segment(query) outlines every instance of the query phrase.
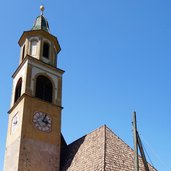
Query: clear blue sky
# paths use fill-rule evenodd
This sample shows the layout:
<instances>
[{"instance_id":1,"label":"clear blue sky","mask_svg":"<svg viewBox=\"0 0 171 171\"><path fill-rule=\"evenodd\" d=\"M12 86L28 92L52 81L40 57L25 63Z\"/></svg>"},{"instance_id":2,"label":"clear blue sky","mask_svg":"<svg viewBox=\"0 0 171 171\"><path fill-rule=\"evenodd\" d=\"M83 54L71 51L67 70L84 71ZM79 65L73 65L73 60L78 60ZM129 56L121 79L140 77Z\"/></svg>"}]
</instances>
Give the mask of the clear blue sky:
<instances>
[{"instance_id":1,"label":"clear blue sky","mask_svg":"<svg viewBox=\"0 0 171 171\"><path fill-rule=\"evenodd\" d=\"M131 124L133 110L137 111L138 128L143 142L153 164L159 171L171 171L171 1L153 0L74 0L52 0L54 1L17 0L13 1L7 0L1 2L0 19L0 31L1 43L0 92L1 96L0 101L0 117L1 121L0 128L0 169L2 171L6 137L7 119L11 95L12 81L11 75L18 66L20 49L17 43L23 31L29 30L32 26L35 19L40 13L39 7L42 2L46 6L45 15L49 22L51 33L58 37L62 50L59 55L58 60L58 67L66 71L63 80L63 99L62 126L62 132L67 142L69 143L101 126L105 124L110 128L121 138L128 144L133 147Z\"/></svg>"}]
</instances>

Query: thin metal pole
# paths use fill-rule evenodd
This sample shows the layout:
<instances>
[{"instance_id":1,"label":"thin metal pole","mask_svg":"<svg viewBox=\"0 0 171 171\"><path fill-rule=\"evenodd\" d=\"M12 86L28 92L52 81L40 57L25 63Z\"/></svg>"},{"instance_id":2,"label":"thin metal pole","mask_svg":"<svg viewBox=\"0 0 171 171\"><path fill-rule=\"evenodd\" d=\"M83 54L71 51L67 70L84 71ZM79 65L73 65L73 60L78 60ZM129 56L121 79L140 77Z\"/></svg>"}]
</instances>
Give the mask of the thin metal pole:
<instances>
[{"instance_id":1,"label":"thin metal pole","mask_svg":"<svg viewBox=\"0 0 171 171\"><path fill-rule=\"evenodd\" d=\"M134 169L135 171L139 171L139 167L138 152L138 148L137 141L138 143L137 138L137 131L136 116L136 112L134 112L133 115L133 130L134 144Z\"/></svg>"},{"instance_id":2,"label":"thin metal pole","mask_svg":"<svg viewBox=\"0 0 171 171\"><path fill-rule=\"evenodd\" d=\"M142 145L140 137L137 131L137 139L138 137L137 141L138 139L138 144L142 158L145 169L145 171L149 171L148 163L147 162L144 151Z\"/></svg>"}]
</instances>

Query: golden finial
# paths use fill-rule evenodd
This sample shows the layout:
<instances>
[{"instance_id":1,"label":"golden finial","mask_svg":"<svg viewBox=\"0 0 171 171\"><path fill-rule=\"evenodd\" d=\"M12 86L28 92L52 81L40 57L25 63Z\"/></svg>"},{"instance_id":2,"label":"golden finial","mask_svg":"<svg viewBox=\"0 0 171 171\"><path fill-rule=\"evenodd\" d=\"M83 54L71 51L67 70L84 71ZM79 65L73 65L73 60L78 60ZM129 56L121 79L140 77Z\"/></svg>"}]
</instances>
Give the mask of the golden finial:
<instances>
[{"instance_id":1,"label":"golden finial","mask_svg":"<svg viewBox=\"0 0 171 171\"><path fill-rule=\"evenodd\" d=\"M44 7L43 5L40 6L41 14L42 15L43 15Z\"/></svg>"}]
</instances>

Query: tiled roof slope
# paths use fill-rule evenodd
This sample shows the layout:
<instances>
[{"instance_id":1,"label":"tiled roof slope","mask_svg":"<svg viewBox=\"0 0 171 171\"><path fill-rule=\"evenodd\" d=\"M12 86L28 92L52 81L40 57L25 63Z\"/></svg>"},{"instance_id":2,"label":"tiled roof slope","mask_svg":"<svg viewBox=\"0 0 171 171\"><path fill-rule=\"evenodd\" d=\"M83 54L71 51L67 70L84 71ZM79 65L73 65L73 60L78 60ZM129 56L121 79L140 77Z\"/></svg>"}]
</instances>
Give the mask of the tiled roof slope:
<instances>
[{"instance_id":1,"label":"tiled roof slope","mask_svg":"<svg viewBox=\"0 0 171 171\"><path fill-rule=\"evenodd\" d=\"M63 153L66 153L62 156L61 163L62 161L61 171L103 171L104 169L104 161L105 141L105 127L101 127L95 131L81 138L70 144L67 148Z\"/></svg>"},{"instance_id":2,"label":"tiled roof slope","mask_svg":"<svg viewBox=\"0 0 171 171\"><path fill-rule=\"evenodd\" d=\"M133 171L134 169L134 153L132 149L123 141L117 136L107 127L104 125L87 135L75 141L62 150L61 167L61 171ZM140 156L140 171L145 171L142 161ZM150 164L149 167L150 171L156 171Z\"/></svg>"},{"instance_id":3,"label":"tiled roof slope","mask_svg":"<svg viewBox=\"0 0 171 171\"><path fill-rule=\"evenodd\" d=\"M110 129L106 127L105 131L106 131L106 141L105 160L105 171L133 171L134 169L134 152L126 143L113 133ZM139 170L141 171L145 171L142 161L141 157L139 155ZM150 171L156 171L150 164L149 167Z\"/></svg>"}]
</instances>

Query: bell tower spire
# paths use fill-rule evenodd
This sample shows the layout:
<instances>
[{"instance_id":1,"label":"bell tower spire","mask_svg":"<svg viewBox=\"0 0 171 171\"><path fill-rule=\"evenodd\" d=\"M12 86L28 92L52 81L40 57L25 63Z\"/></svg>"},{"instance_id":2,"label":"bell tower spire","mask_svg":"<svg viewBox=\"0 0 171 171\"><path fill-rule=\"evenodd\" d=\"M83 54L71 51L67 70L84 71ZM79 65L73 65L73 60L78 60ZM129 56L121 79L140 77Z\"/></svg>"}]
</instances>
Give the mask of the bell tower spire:
<instances>
[{"instance_id":1,"label":"bell tower spire","mask_svg":"<svg viewBox=\"0 0 171 171\"><path fill-rule=\"evenodd\" d=\"M43 5L40 6L41 14L41 15L37 17L33 27L32 30L43 30L49 32L50 32L49 29L49 25L47 19L45 18L43 12L44 14L44 9L45 9Z\"/></svg>"},{"instance_id":2,"label":"bell tower spire","mask_svg":"<svg viewBox=\"0 0 171 171\"><path fill-rule=\"evenodd\" d=\"M57 39L54 35L50 34L48 22L43 13L44 11L44 6L41 6L41 15L37 17L32 29L28 31L24 31L19 40L19 45L21 50L20 55L20 61L18 67L12 76L13 80L12 96L9 114L8 128L6 146L6 151L4 165L4 171L25 171L29 170L34 171L43 171L52 170L59 171L60 161L61 123L62 101L62 75L65 72L57 67L57 56L61 49Z\"/></svg>"}]
</instances>

